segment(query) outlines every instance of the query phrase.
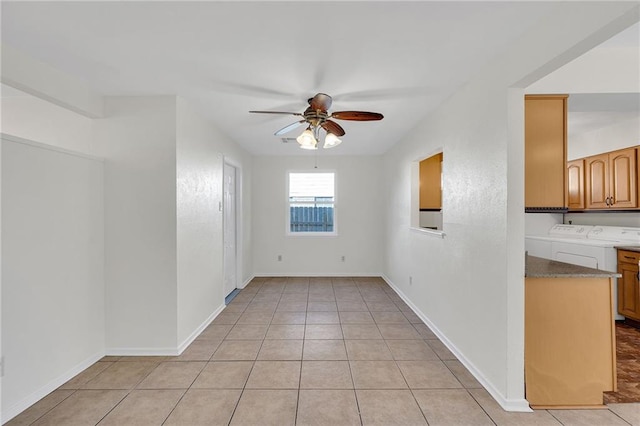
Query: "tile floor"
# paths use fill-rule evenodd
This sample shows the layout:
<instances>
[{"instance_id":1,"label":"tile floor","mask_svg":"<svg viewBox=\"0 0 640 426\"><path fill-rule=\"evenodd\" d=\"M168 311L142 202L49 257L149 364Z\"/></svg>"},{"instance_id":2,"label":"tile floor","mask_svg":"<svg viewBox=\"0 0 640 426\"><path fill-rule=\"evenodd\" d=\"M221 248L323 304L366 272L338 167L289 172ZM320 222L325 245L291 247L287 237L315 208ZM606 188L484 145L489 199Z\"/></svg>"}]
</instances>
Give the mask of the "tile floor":
<instances>
[{"instance_id":1,"label":"tile floor","mask_svg":"<svg viewBox=\"0 0 640 426\"><path fill-rule=\"evenodd\" d=\"M12 420L7 425L228 425L427 425L640 425L640 404L613 404L603 410L541 410L530 413L511 413L503 411L487 392L383 280L377 278L265 278L253 280L179 357L105 357Z\"/></svg>"},{"instance_id":2,"label":"tile floor","mask_svg":"<svg viewBox=\"0 0 640 426\"><path fill-rule=\"evenodd\" d=\"M617 403L640 402L640 329L633 327L622 322L616 322L616 329L617 363L617 372L618 392L605 392L605 403Z\"/></svg>"}]
</instances>

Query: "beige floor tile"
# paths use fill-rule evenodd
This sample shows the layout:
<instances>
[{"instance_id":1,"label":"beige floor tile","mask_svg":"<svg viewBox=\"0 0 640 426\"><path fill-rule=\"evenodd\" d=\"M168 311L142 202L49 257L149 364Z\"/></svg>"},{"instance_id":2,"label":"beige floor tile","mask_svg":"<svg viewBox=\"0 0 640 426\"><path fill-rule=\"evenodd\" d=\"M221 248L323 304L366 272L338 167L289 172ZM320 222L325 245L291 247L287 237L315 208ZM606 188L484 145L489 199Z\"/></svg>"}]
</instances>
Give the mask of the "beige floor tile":
<instances>
[{"instance_id":1,"label":"beige floor tile","mask_svg":"<svg viewBox=\"0 0 640 426\"><path fill-rule=\"evenodd\" d=\"M228 306L224 311L219 314L212 322L212 324L216 325L235 324L242 314L240 310L235 312L229 310Z\"/></svg>"},{"instance_id":2,"label":"beige floor tile","mask_svg":"<svg viewBox=\"0 0 640 426\"><path fill-rule=\"evenodd\" d=\"M456 360L445 360L444 363L456 377L461 384L466 388L484 388L466 368L460 361Z\"/></svg>"},{"instance_id":3,"label":"beige floor tile","mask_svg":"<svg viewBox=\"0 0 640 426\"><path fill-rule=\"evenodd\" d=\"M227 335L225 340L260 340L264 339L268 328L268 324L236 324Z\"/></svg>"},{"instance_id":4,"label":"beige floor tile","mask_svg":"<svg viewBox=\"0 0 640 426\"><path fill-rule=\"evenodd\" d=\"M608 404L608 408L619 416L633 426L640 426L640 402L635 403L624 403L626 404L616 403Z\"/></svg>"},{"instance_id":5,"label":"beige floor tile","mask_svg":"<svg viewBox=\"0 0 640 426\"><path fill-rule=\"evenodd\" d=\"M225 360L255 360L262 343L260 340L239 340L237 341L232 340L228 341L223 341L211 358L212 361Z\"/></svg>"},{"instance_id":6,"label":"beige floor tile","mask_svg":"<svg viewBox=\"0 0 640 426\"><path fill-rule=\"evenodd\" d=\"M339 314L340 322L343 324L374 324L373 318L369 312L347 311L341 311Z\"/></svg>"},{"instance_id":7,"label":"beige floor tile","mask_svg":"<svg viewBox=\"0 0 640 426\"><path fill-rule=\"evenodd\" d=\"M399 311L374 311L370 313L373 316L374 320L377 324L409 324L409 322L404 315L404 314Z\"/></svg>"},{"instance_id":8,"label":"beige floor tile","mask_svg":"<svg viewBox=\"0 0 640 426\"><path fill-rule=\"evenodd\" d=\"M456 356L439 340L428 339L424 341L431 347L441 360L457 360Z\"/></svg>"},{"instance_id":9,"label":"beige floor tile","mask_svg":"<svg viewBox=\"0 0 640 426\"><path fill-rule=\"evenodd\" d=\"M115 362L120 360L121 356L104 356L98 361L103 362Z\"/></svg>"},{"instance_id":10,"label":"beige floor tile","mask_svg":"<svg viewBox=\"0 0 640 426\"><path fill-rule=\"evenodd\" d=\"M308 283L287 283L283 291L283 295L286 294L302 294L307 295L309 290L309 288Z\"/></svg>"},{"instance_id":11,"label":"beige floor tile","mask_svg":"<svg viewBox=\"0 0 640 426\"><path fill-rule=\"evenodd\" d=\"M306 318L306 312L275 312L275 313L272 319L271 324L300 324L304 325Z\"/></svg>"},{"instance_id":12,"label":"beige floor tile","mask_svg":"<svg viewBox=\"0 0 640 426\"><path fill-rule=\"evenodd\" d=\"M56 390L52 392L21 413L5 424L5 426L26 426L31 424L74 393L74 390L68 389L70 390Z\"/></svg>"},{"instance_id":13,"label":"beige floor tile","mask_svg":"<svg viewBox=\"0 0 640 426\"><path fill-rule=\"evenodd\" d=\"M329 292L321 293L310 293L308 299L309 303L324 302L333 302L335 305L335 301L336 299L334 294L335 293L327 291Z\"/></svg>"},{"instance_id":14,"label":"beige floor tile","mask_svg":"<svg viewBox=\"0 0 640 426\"><path fill-rule=\"evenodd\" d=\"M137 387L139 389L185 389L190 387L205 366L207 362L197 361L190 361L188 362L166 362L162 363L145 378Z\"/></svg>"},{"instance_id":15,"label":"beige floor tile","mask_svg":"<svg viewBox=\"0 0 640 426\"><path fill-rule=\"evenodd\" d=\"M407 390L357 390L356 394L363 425L426 425L427 423L411 392Z\"/></svg>"},{"instance_id":16,"label":"beige floor tile","mask_svg":"<svg viewBox=\"0 0 640 426\"><path fill-rule=\"evenodd\" d=\"M339 317L337 312L325 312L319 311L321 312L307 312L306 324L339 324L340 322Z\"/></svg>"},{"instance_id":17,"label":"beige floor tile","mask_svg":"<svg viewBox=\"0 0 640 426\"><path fill-rule=\"evenodd\" d=\"M349 361L350 360L393 360L392 355L387 346L384 340L345 340L345 344Z\"/></svg>"},{"instance_id":18,"label":"beige floor tile","mask_svg":"<svg viewBox=\"0 0 640 426\"><path fill-rule=\"evenodd\" d=\"M305 326L301 324L300 325L290 324L271 324L269 328L265 337L265 339L304 339L304 334Z\"/></svg>"},{"instance_id":19,"label":"beige floor tile","mask_svg":"<svg viewBox=\"0 0 640 426\"><path fill-rule=\"evenodd\" d=\"M211 324L206 328L202 332L197 339L200 340L219 340L224 339L233 326L234 325L227 324L219 325L215 324Z\"/></svg>"},{"instance_id":20,"label":"beige floor tile","mask_svg":"<svg viewBox=\"0 0 640 426\"><path fill-rule=\"evenodd\" d=\"M493 425L494 423L470 394L466 390L450 389L435 389L431 390L414 390L413 394L419 406L423 412L429 424L433 426L450 426L471 425L476 426L489 425Z\"/></svg>"},{"instance_id":21,"label":"beige floor tile","mask_svg":"<svg viewBox=\"0 0 640 426\"><path fill-rule=\"evenodd\" d=\"M291 301L283 301L281 300L277 307L276 312L288 312L305 311L307 308L307 300Z\"/></svg>"},{"instance_id":22,"label":"beige floor tile","mask_svg":"<svg viewBox=\"0 0 640 426\"><path fill-rule=\"evenodd\" d=\"M352 389L354 388L348 361L303 361L301 374L300 389Z\"/></svg>"},{"instance_id":23,"label":"beige floor tile","mask_svg":"<svg viewBox=\"0 0 640 426\"><path fill-rule=\"evenodd\" d=\"M396 305L401 311L409 322L413 324L423 324L422 320L412 311L410 310L404 310L402 309L405 307L399 306L397 302Z\"/></svg>"},{"instance_id":24,"label":"beige floor tile","mask_svg":"<svg viewBox=\"0 0 640 426\"><path fill-rule=\"evenodd\" d=\"M295 424L296 411L298 394L298 390L245 390L242 395L230 423L231 425L262 426L286 426Z\"/></svg>"},{"instance_id":25,"label":"beige floor tile","mask_svg":"<svg viewBox=\"0 0 640 426\"><path fill-rule=\"evenodd\" d=\"M190 389L180 401L163 426L193 426L228 425L241 394L241 390L221 390L199 389Z\"/></svg>"},{"instance_id":26,"label":"beige floor tile","mask_svg":"<svg viewBox=\"0 0 640 426\"><path fill-rule=\"evenodd\" d=\"M399 369L394 361L350 361L350 366L356 390L357 389L406 389L407 385Z\"/></svg>"},{"instance_id":27,"label":"beige floor tile","mask_svg":"<svg viewBox=\"0 0 640 426\"><path fill-rule=\"evenodd\" d=\"M33 425L42 426L56 426L95 425L127 395L127 391L123 390L78 390L56 406L36 421Z\"/></svg>"},{"instance_id":28,"label":"beige floor tile","mask_svg":"<svg viewBox=\"0 0 640 426\"><path fill-rule=\"evenodd\" d=\"M346 300L342 301L340 299L337 303L338 311L345 311L358 312L360 311L365 312L369 312L368 307L364 301L360 300Z\"/></svg>"},{"instance_id":29,"label":"beige floor tile","mask_svg":"<svg viewBox=\"0 0 640 426\"><path fill-rule=\"evenodd\" d=\"M395 360L439 360L439 358L433 350L422 340L387 340L385 341Z\"/></svg>"},{"instance_id":30,"label":"beige floor tile","mask_svg":"<svg viewBox=\"0 0 640 426\"><path fill-rule=\"evenodd\" d=\"M342 324L342 328L345 339L351 340L355 340L366 339L364 340L382 339L382 335L379 331L378 326L374 324Z\"/></svg>"},{"instance_id":31,"label":"beige floor tile","mask_svg":"<svg viewBox=\"0 0 640 426\"><path fill-rule=\"evenodd\" d=\"M344 341L342 340L305 340L303 348L303 360L347 360L347 356Z\"/></svg>"},{"instance_id":32,"label":"beige floor tile","mask_svg":"<svg viewBox=\"0 0 640 426\"><path fill-rule=\"evenodd\" d=\"M58 388L61 389L79 389L107 368L113 364L112 362L97 362L92 365Z\"/></svg>"},{"instance_id":33,"label":"beige floor tile","mask_svg":"<svg viewBox=\"0 0 640 426\"><path fill-rule=\"evenodd\" d=\"M132 361L130 362L118 362L114 363L91 380L84 385L82 389L131 389L139 383L160 364L152 361Z\"/></svg>"},{"instance_id":34,"label":"beige floor tile","mask_svg":"<svg viewBox=\"0 0 640 426\"><path fill-rule=\"evenodd\" d=\"M407 323L408 324L378 324L378 327L384 339L420 339L421 337L412 325Z\"/></svg>"},{"instance_id":35,"label":"beige floor tile","mask_svg":"<svg viewBox=\"0 0 640 426\"><path fill-rule=\"evenodd\" d=\"M394 303L390 301L365 301L370 312L382 311L395 312L400 312Z\"/></svg>"},{"instance_id":36,"label":"beige floor tile","mask_svg":"<svg viewBox=\"0 0 640 426\"><path fill-rule=\"evenodd\" d=\"M549 413L553 416L565 426L628 426L628 423L621 419L618 415L611 411L607 410L549 410Z\"/></svg>"},{"instance_id":37,"label":"beige floor tile","mask_svg":"<svg viewBox=\"0 0 640 426\"><path fill-rule=\"evenodd\" d=\"M280 299L280 303L285 302L302 302L300 301L306 302L308 298L308 289L306 292L302 293L303 292L295 293L286 293L286 292L282 295Z\"/></svg>"},{"instance_id":38,"label":"beige floor tile","mask_svg":"<svg viewBox=\"0 0 640 426\"><path fill-rule=\"evenodd\" d=\"M339 324L314 324L310 325L307 325L305 329L305 339L342 339L343 337L341 328Z\"/></svg>"},{"instance_id":39,"label":"beige floor tile","mask_svg":"<svg viewBox=\"0 0 640 426\"><path fill-rule=\"evenodd\" d=\"M530 413L520 412L510 412L504 411L485 389L469 389L468 391L497 425L502 426L559 426L562 424L554 418L547 410L536 410Z\"/></svg>"},{"instance_id":40,"label":"beige floor tile","mask_svg":"<svg viewBox=\"0 0 640 426\"><path fill-rule=\"evenodd\" d=\"M246 383L248 377L254 363L253 361L212 361L207 364L198 376L191 387L199 389L205 388L214 389L242 389Z\"/></svg>"},{"instance_id":41,"label":"beige floor tile","mask_svg":"<svg viewBox=\"0 0 640 426\"><path fill-rule=\"evenodd\" d=\"M248 305L243 314L252 313L273 313L276 311L278 303L278 297L275 297L275 300L265 301L258 301L254 300Z\"/></svg>"},{"instance_id":42,"label":"beige floor tile","mask_svg":"<svg viewBox=\"0 0 640 426\"><path fill-rule=\"evenodd\" d=\"M246 312L241 315L238 319L236 324L240 324L261 325L269 324L273 316L273 312L265 312L259 311L257 312Z\"/></svg>"},{"instance_id":43,"label":"beige floor tile","mask_svg":"<svg viewBox=\"0 0 640 426\"><path fill-rule=\"evenodd\" d=\"M460 388L463 386L460 383L442 361L398 361L397 364L411 389L427 389Z\"/></svg>"},{"instance_id":44,"label":"beige floor tile","mask_svg":"<svg viewBox=\"0 0 640 426\"><path fill-rule=\"evenodd\" d=\"M339 425L344 426L361 424L354 390L300 390L296 425L301 426L334 426Z\"/></svg>"},{"instance_id":45,"label":"beige floor tile","mask_svg":"<svg viewBox=\"0 0 640 426\"><path fill-rule=\"evenodd\" d=\"M169 415L180 399L186 391L182 390L134 390L111 411L99 424L99 426L110 426L133 425L139 426L148 425L150 426L162 424Z\"/></svg>"},{"instance_id":46,"label":"beige floor tile","mask_svg":"<svg viewBox=\"0 0 640 426\"><path fill-rule=\"evenodd\" d=\"M308 301L307 312L327 312L331 311L333 312L337 312L337 306L335 301Z\"/></svg>"},{"instance_id":47,"label":"beige floor tile","mask_svg":"<svg viewBox=\"0 0 640 426\"><path fill-rule=\"evenodd\" d=\"M418 332L423 339L437 339L437 337L431 330L428 326L422 323L417 323L419 324L413 324L414 327Z\"/></svg>"},{"instance_id":48,"label":"beige floor tile","mask_svg":"<svg viewBox=\"0 0 640 426\"><path fill-rule=\"evenodd\" d=\"M246 308L248 306L248 302L238 302L234 297L234 300L227 305L224 310L224 312L242 313Z\"/></svg>"},{"instance_id":49,"label":"beige floor tile","mask_svg":"<svg viewBox=\"0 0 640 426\"><path fill-rule=\"evenodd\" d=\"M143 361L150 362L154 362L158 364L171 358L170 356L121 356L117 362L138 362Z\"/></svg>"},{"instance_id":50,"label":"beige floor tile","mask_svg":"<svg viewBox=\"0 0 640 426\"><path fill-rule=\"evenodd\" d=\"M301 362L297 361L256 361L246 385L246 389L298 389L300 376Z\"/></svg>"},{"instance_id":51,"label":"beige floor tile","mask_svg":"<svg viewBox=\"0 0 640 426\"><path fill-rule=\"evenodd\" d=\"M219 346L222 340L194 340L184 351L181 355L173 358L172 361L208 361Z\"/></svg>"},{"instance_id":52,"label":"beige floor tile","mask_svg":"<svg viewBox=\"0 0 640 426\"><path fill-rule=\"evenodd\" d=\"M303 340L265 340L263 343L257 358L259 360L301 360L302 356Z\"/></svg>"}]
</instances>

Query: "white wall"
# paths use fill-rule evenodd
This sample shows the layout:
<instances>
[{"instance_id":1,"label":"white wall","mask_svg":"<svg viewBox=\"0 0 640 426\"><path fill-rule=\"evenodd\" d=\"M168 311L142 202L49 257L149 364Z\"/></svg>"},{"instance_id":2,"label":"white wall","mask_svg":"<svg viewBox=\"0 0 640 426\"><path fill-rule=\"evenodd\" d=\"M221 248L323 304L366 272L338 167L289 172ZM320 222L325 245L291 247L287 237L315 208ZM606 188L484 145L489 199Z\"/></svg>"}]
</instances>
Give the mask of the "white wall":
<instances>
[{"instance_id":1,"label":"white wall","mask_svg":"<svg viewBox=\"0 0 640 426\"><path fill-rule=\"evenodd\" d=\"M525 410L529 407L524 399L524 210L523 89L537 79L592 47L600 37L605 37L638 17L636 5L567 3L556 5L556 10L494 62L426 119L385 156L383 180L387 218L385 226L387 252L385 274L388 279L418 311L492 394L503 407L512 410ZM443 227L445 238L436 238L409 229L411 163L443 146L444 160Z\"/></svg>"},{"instance_id":2,"label":"white wall","mask_svg":"<svg viewBox=\"0 0 640 426\"><path fill-rule=\"evenodd\" d=\"M80 115L49 102L3 85L1 103L1 127L3 133L83 153L91 154L92 128L92 119Z\"/></svg>"},{"instance_id":3,"label":"white wall","mask_svg":"<svg viewBox=\"0 0 640 426\"><path fill-rule=\"evenodd\" d=\"M614 123L612 125L574 136L568 145L568 160L586 157L633 146L640 145L640 117L634 117L636 118Z\"/></svg>"},{"instance_id":4,"label":"white wall","mask_svg":"<svg viewBox=\"0 0 640 426\"><path fill-rule=\"evenodd\" d=\"M28 144L2 138L2 346L5 359L5 375L3 379L2 408L3 422L12 417L103 356L105 344L103 259L104 251L103 204L103 165L101 161L60 151L38 144Z\"/></svg>"},{"instance_id":5,"label":"white wall","mask_svg":"<svg viewBox=\"0 0 640 426\"><path fill-rule=\"evenodd\" d=\"M327 275L378 275L382 273L383 248L383 207L387 202L382 193L381 156L352 157L348 156L322 156L318 158L318 170L336 171L336 200L337 236L286 236L286 223L288 200L286 191L288 171L314 171L314 153L306 155L287 157L259 156L253 159L252 201L253 221L253 261L255 275L300 275L304 276ZM282 255L282 261L277 261L277 255ZM345 262L341 262L341 256L345 256Z\"/></svg>"},{"instance_id":6,"label":"white wall","mask_svg":"<svg viewBox=\"0 0 640 426\"><path fill-rule=\"evenodd\" d=\"M240 227L243 232L239 235L247 238L238 246L242 267L238 280L239 287L251 278L250 195L248 191L250 179L249 171L251 160L250 156L217 130L207 121L197 113L182 99L178 97L177 122L177 172L177 210L178 342L181 347L187 344L212 318L224 305L222 248L223 244L222 213L219 209L219 204L222 200L222 165L225 158L238 167L241 182L247 182L239 188L238 200L242 200Z\"/></svg>"},{"instance_id":7,"label":"white wall","mask_svg":"<svg viewBox=\"0 0 640 426\"><path fill-rule=\"evenodd\" d=\"M106 295L106 345L108 354L174 354L177 348L176 193L176 98L172 96L128 97L106 98L105 105L106 118L95 120L94 127L96 150L105 160L105 271Z\"/></svg>"}]
</instances>

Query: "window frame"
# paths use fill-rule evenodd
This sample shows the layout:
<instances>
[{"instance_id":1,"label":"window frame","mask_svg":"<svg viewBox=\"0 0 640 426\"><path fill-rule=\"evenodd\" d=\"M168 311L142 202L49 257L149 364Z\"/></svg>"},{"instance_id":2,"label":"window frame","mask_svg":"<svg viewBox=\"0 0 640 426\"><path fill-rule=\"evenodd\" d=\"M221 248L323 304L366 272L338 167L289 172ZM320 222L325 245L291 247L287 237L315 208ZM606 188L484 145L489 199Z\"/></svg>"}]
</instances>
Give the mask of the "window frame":
<instances>
[{"instance_id":1,"label":"window frame","mask_svg":"<svg viewBox=\"0 0 640 426\"><path fill-rule=\"evenodd\" d=\"M338 236L337 199L338 199L337 180L338 179L336 170L332 169L316 169L312 170L288 170L285 177L286 183L286 189L285 193L286 201L285 230L285 235L288 237L334 237ZM299 232L291 231L291 214L290 210L291 206L290 199L290 175L293 173L302 173L306 174L321 173L333 173L333 179L334 192L333 201L333 231L301 231Z\"/></svg>"}]
</instances>

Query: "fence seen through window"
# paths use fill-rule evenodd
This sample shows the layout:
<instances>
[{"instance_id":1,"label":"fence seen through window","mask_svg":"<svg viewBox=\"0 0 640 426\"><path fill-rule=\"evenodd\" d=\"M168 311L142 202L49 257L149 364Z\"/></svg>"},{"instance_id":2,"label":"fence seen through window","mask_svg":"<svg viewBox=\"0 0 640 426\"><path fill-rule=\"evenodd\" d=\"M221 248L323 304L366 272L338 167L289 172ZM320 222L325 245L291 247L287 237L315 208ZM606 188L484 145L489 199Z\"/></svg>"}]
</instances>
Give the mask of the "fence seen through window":
<instances>
[{"instance_id":1,"label":"fence seen through window","mask_svg":"<svg viewBox=\"0 0 640 426\"><path fill-rule=\"evenodd\" d=\"M307 233L311 232L328 233L333 233L335 229L335 184L334 173L323 172L297 173L291 172L289 176L289 232L294 233Z\"/></svg>"}]
</instances>

